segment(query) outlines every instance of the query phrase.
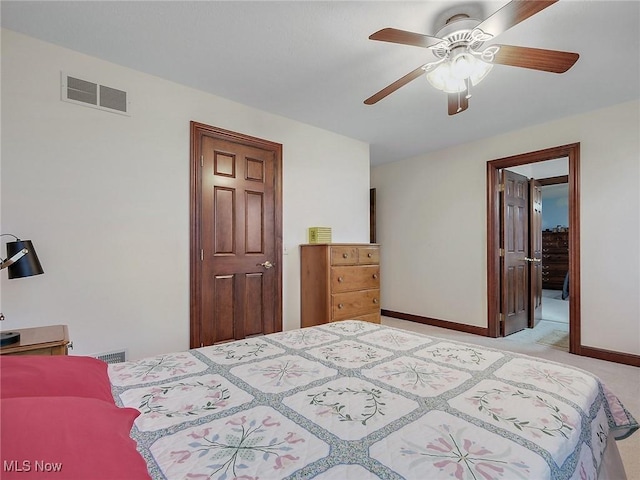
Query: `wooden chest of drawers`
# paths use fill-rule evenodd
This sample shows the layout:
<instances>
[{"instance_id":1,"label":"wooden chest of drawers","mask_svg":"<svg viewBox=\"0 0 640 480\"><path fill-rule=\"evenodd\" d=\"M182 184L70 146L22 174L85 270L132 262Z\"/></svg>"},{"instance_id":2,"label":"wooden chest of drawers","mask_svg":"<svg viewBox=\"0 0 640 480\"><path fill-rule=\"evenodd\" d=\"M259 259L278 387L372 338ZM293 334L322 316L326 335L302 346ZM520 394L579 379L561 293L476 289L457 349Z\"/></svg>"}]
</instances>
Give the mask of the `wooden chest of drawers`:
<instances>
[{"instance_id":1,"label":"wooden chest of drawers","mask_svg":"<svg viewBox=\"0 0 640 480\"><path fill-rule=\"evenodd\" d=\"M380 323L380 249L378 244L308 244L301 246L301 326L306 327L340 320L357 319L376 323Z\"/></svg>"},{"instance_id":2,"label":"wooden chest of drawers","mask_svg":"<svg viewBox=\"0 0 640 480\"><path fill-rule=\"evenodd\" d=\"M562 290L565 278L569 268L569 261L568 232L558 232L542 231L542 288L549 289Z\"/></svg>"}]
</instances>

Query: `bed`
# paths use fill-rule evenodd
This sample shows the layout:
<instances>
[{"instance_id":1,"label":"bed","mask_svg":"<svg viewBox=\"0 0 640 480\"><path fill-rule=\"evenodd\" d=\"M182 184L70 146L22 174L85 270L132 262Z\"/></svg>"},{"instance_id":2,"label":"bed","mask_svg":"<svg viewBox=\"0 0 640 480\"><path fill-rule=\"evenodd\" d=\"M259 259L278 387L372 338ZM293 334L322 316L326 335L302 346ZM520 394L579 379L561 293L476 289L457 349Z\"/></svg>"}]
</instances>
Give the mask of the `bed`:
<instances>
[{"instance_id":1,"label":"bed","mask_svg":"<svg viewBox=\"0 0 640 480\"><path fill-rule=\"evenodd\" d=\"M638 423L601 381L589 373L560 364L478 346L430 337L380 325L350 320L110 365L85 357L9 357L1 359L3 478L18 478L122 478L250 480L265 479L562 479L624 478L624 472L614 439L623 439L638 429Z\"/></svg>"}]
</instances>

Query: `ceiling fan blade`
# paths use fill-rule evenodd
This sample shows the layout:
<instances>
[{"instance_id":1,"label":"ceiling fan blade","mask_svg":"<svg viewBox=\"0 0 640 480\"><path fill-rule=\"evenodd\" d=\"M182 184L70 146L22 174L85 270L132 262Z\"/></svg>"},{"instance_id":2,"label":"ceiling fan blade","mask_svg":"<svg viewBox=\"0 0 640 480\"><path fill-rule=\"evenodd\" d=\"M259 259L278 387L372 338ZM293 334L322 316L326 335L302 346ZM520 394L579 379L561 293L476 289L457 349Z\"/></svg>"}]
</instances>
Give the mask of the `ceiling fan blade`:
<instances>
[{"instance_id":1,"label":"ceiling fan blade","mask_svg":"<svg viewBox=\"0 0 640 480\"><path fill-rule=\"evenodd\" d=\"M576 62L580 54L568 52L507 45L492 45L489 49L499 48L493 59L488 61L488 63L499 64L538 70L555 73L563 73L570 69Z\"/></svg>"},{"instance_id":2,"label":"ceiling fan blade","mask_svg":"<svg viewBox=\"0 0 640 480\"><path fill-rule=\"evenodd\" d=\"M539 12L557 2L559 0L513 0L497 11L478 25L476 28L495 37L496 36Z\"/></svg>"},{"instance_id":3,"label":"ceiling fan blade","mask_svg":"<svg viewBox=\"0 0 640 480\"><path fill-rule=\"evenodd\" d=\"M425 73L421 66L381 90L375 94L364 101L364 103L368 105L372 105L376 103L390 94L394 92L401 87L405 85Z\"/></svg>"},{"instance_id":4,"label":"ceiling fan blade","mask_svg":"<svg viewBox=\"0 0 640 480\"><path fill-rule=\"evenodd\" d=\"M427 35L391 28L385 28L369 36L369 39L373 40L416 46L426 48L428 48L444 41L439 38Z\"/></svg>"},{"instance_id":5,"label":"ceiling fan blade","mask_svg":"<svg viewBox=\"0 0 640 480\"><path fill-rule=\"evenodd\" d=\"M467 97L467 90L459 93L448 93L448 114L451 116L464 111L469 107L469 101Z\"/></svg>"}]
</instances>

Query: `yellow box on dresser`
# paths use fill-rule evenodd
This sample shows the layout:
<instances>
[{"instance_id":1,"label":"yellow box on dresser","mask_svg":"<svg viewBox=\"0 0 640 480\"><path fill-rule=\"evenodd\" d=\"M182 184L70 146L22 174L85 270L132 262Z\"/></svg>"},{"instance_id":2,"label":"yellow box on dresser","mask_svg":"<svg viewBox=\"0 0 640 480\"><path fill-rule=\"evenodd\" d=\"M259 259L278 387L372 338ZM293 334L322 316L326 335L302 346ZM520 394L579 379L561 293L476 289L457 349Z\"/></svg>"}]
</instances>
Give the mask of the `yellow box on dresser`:
<instances>
[{"instance_id":1,"label":"yellow box on dresser","mask_svg":"<svg viewBox=\"0 0 640 480\"><path fill-rule=\"evenodd\" d=\"M308 242L311 244L318 244L331 243L332 237L332 232L330 227L310 227L308 230Z\"/></svg>"},{"instance_id":2,"label":"yellow box on dresser","mask_svg":"<svg viewBox=\"0 0 640 480\"><path fill-rule=\"evenodd\" d=\"M380 246L376 244L336 244L313 244L301 245L301 326L306 327L340 320L357 319L380 324Z\"/></svg>"}]
</instances>

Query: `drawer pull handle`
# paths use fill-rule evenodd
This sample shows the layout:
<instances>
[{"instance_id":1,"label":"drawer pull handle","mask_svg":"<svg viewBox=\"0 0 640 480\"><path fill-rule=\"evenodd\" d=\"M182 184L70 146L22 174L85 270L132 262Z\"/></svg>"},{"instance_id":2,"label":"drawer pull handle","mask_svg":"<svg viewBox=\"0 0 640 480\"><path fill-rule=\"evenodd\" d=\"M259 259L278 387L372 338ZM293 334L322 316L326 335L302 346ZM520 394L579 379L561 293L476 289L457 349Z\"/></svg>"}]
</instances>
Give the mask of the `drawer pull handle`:
<instances>
[{"instance_id":1,"label":"drawer pull handle","mask_svg":"<svg viewBox=\"0 0 640 480\"><path fill-rule=\"evenodd\" d=\"M376 274L374 274L372 275L373 279L377 279L378 277L378 275Z\"/></svg>"},{"instance_id":2,"label":"drawer pull handle","mask_svg":"<svg viewBox=\"0 0 640 480\"><path fill-rule=\"evenodd\" d=\"M373 256L372 253L368 253L368 257L371 258Z\"/></svg>"},{"instance_id":3,"label":"drawer pull handle","mask_svg":"<svg viewBox=\"0 0 640 480\"><path fill-rule=\"evenodd\" d=\"M344 281L343 277L338 277L338 282L342 283Z\"/></svg>"},{"instance_id":4,"label":"drawer pull handle","mask_svg":"<svg viewBox=\"0 0 640 480\"><path fill-rule=\"evenodd\" d=\"M378 303L378 299L374 298L373 301L374 304L377 304Z\"/></svg>"},{"instance_id":5,"label":"drawer pull handle","mask_svg":"<svg viewBox=\"0 0 640 480\"><path fill-rule=\"evenodd\" d=\"M339 305L338 303L338 308L341 309L345 306L341 303Z\"/></svg>"},{"instance_id":6,"label":"drawer pull handle","mask_svg":"<svg viewBox=\"0 0 640 480\"><path fill-rule=\"evenodd\" d=\"M347 257L348 259L348 254L347 253L343 253L342 257L346 259Z\"/></svg>"}]
</instances>

